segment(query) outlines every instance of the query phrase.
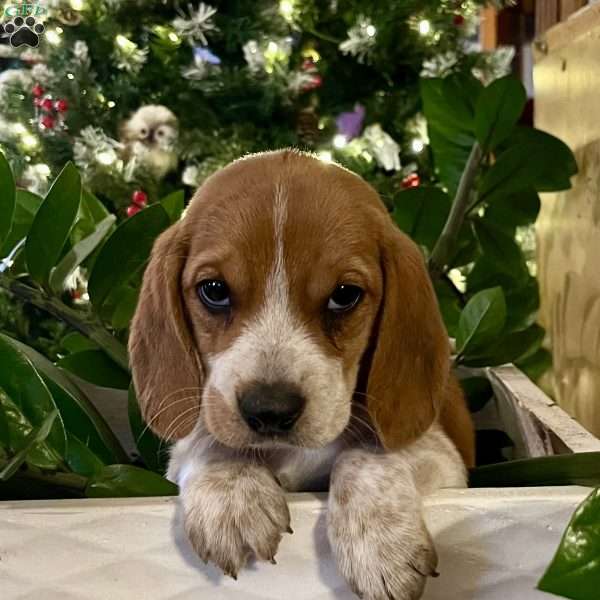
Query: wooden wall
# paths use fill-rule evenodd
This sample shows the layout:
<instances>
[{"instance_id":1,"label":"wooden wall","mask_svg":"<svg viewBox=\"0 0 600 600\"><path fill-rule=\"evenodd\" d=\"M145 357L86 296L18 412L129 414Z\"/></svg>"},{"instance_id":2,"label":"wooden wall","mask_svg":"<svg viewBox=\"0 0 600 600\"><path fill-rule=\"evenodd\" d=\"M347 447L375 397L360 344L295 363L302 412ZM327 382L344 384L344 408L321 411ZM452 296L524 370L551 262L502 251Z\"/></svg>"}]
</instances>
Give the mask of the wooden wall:
<instances>
[{"instance_id":1,"label":"wooden wall","mask_svg":"<svg viewBox=\"0 0 600 600\"><path fill-rule=\"evenodd\" d=\"M545 32L538 44L534 72L535 96L535 125L561 138L575 151L580 171L573 181L573 190L554 194L542 194L542 209L536 226L538 241L538 263L541 299L541 323L548 331L553 354L552 388L558 403L596 435L600 435L600 4L596 4ZM567 5L547 0L546 5Z\"/></svg>"}]
</instances>

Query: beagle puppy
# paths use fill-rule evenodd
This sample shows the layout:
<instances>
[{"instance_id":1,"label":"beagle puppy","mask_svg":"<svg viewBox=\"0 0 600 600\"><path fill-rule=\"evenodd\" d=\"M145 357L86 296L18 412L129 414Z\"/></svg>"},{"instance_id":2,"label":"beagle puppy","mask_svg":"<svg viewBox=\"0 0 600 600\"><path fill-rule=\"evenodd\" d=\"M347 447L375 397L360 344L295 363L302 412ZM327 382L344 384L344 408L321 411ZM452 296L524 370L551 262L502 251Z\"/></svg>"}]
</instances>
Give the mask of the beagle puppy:
<instances>
[{"instance_id":1,"label":"beagle puppy","mask_svg":"<svg viewBox=\"0 0 600 600\"><path fill-rule=\"evenodd\" d=\"M297 151L286 150L253 155L236 161L209 178L196 193L184 217L157 239L145 274L129 342L134 381L143 414L150 427L165 439L174 440L167 477L179 484L186 532L197 554L235 578L250 556L273 562L283 532L292 533L285 492L329 488L327 524L330 543L341 572L357 595L368 600L419 599L428 576L436 575L436 553L422 516L422 497L439 488L466 486L466 467L474 463L473 427L460 388L450 371L449 342L420 250L395 225L374 189L352 172Z\"/></svg>"}]
</instances>

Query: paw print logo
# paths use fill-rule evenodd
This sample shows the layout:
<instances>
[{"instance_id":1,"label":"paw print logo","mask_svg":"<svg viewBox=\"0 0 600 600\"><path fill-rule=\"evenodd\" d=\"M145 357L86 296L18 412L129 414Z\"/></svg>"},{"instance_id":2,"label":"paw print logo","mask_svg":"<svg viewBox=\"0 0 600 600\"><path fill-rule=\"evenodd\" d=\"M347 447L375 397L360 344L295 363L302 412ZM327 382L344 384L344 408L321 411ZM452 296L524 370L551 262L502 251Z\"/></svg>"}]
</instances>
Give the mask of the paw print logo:
<instances>
[{"instance_id":1,"label":"paw print logo","mask_svg":"<svg viewBox=\"0 0 600 600\"><path fill-rule=\"evenodd\" d=\"M29 16L25 19L18 17L4 25L0 24L0 34L3 33L9 36L10 44L14 47L18 47L22 45L26 45L32 47L37 47L39 43L39 39L45 29L43 23L37 23L34 17Z\"/></svg>"}]
</instances>

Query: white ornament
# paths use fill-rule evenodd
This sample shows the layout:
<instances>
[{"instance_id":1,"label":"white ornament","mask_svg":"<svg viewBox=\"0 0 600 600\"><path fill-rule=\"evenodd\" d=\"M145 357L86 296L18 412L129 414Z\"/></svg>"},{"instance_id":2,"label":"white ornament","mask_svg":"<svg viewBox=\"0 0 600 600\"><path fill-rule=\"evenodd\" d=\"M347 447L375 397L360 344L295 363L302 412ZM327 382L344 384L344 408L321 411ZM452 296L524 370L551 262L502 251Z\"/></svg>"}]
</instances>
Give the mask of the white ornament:
<instances>
[{"instance_id":1,"label":"white ornament","mask_svg":"<svg viewBox=\"0 0 600 600\"><path fill-rule=\"evenodd\" d=\"M501 46L490 52L483 53L481 59L481 63L472 69L472 74L486 85L488 85L495 80L511 73L511 65L516 52L514 46Z\"/></svg>"},{"instance_id":2,"label":"white ornament","mask_svg":"<svg viewBox=\"0 0 600 600\"><path fill-rule=\"evenodd\" d=\"M214 23L212 17L216 14L217 9L201 2L196 10L190 2L187 7L188 11L187 15L184 11L178 9L179 16L173 20L172 25L179 36L186 39L191 43L199 41L204 45L208 45L208 41L206 37L207 33L219 30Z\"/></svg>"},{"instance_id":3,"label":"white ornament","mask_svg":"<svg viewBox=\"0 0 600 600\"><path fill-rule=\"evenodd\" d=\"M376 159L380 166L387 170L398 170L401 168L400 159L400 148L390 135L383 131L379 124L374 124L365 128L362 137L366 143L369 151Z\"/></svg>"},{"instance_id":4,"label":"white ornament","mask_svg":"<svg viewBox=\"0 0 600 600\"><path fill-rule=\"evenodd\" d=\"M114 49L112 57L116 60L117 68L131 74L136 74L140 72L147 59L148 52L148 48L141 48L135 43L119 33L115 39Z\"/></svg>"},{"instance_id":5,"label":"white ornament","mask_svg":"<svg viewBox=\"0 0 600 600\"><path fill-rule=\"evenodd\" d=\"M39 195L45 195L48 189L48 181L51 173L48 165L43 163L38 163L36 164L27 166L22 175L22 181L26 189L29 191Z\"/></svg>"},{"instance_id":6,"label":"white ornament","mask_svg":"<svg viewBox=\"0 0 600 600\"><path fill-rule=\"evenodd\" d=\"M195 187L198 185L199 169L197 165L189 165L185 167L185 168L182 174L182 182L186 185L191 187Z\"/></svg>"},{"instance_id":7,"label":"white ornament","mask_svg":"<svg viewBox=\"0 0 600 600\"><path fill-rule=\"evenodd\" d=\"M74 45L73 50L73 54L76 60L81 63L87 63L89 59L89 51L88 46L86 42L82 40L77 40Z\"/></svg>"},{"instance_id":8,"label":"white ornament","mask_svg":"<svg viewBox=\"0 0 600 600\"><path fill-rule=\"evenodd\" d=\"M361 15L354 26L349 29L347 34L349 38L339 44L340 51L344 54L349 54L357 57L358 62L364 62L369 52L374 46L376 42L376 29L371 20Z\"/></svg>"},{"instance_id":9,"label":"white ornament","mask_svg":"<svg viewBox=\"0 0 600 600\"><path fill-rule=\"evenodd\" d=\"M249 40L243 47L244 57L251 72L256 73L264 69L265 61L264 53L260 50L257 40Z\"/></svg>"},{"instance_id":10,"label":"white ornament","mask_svg":"<svg viewBox=\"0 0 600 600\"><path fill-rule=\"evenodd\" d=\"M437 55L430 59L423 62L420 76L426 78L433 78L444 77L452 72L453 69L458 62L458 55L453 51L449 51L445 53Z\"/></svg>"},{"instance_id":11,"label":"white ornament","mask_svg":"<svg viewBox=\"0 0 600 600\"><path fill-rule=\"evenodd\" d=\"M106 135L102 129L89 126L80 131L79 135L75 140L73 149L74 151L74 159L77 166L86 171L95 166L102 168L112 167L119 171L122 169L122 162L119 158L119 153L123 150L123 145L116 140Z\"/></svg>"}]
</instances>

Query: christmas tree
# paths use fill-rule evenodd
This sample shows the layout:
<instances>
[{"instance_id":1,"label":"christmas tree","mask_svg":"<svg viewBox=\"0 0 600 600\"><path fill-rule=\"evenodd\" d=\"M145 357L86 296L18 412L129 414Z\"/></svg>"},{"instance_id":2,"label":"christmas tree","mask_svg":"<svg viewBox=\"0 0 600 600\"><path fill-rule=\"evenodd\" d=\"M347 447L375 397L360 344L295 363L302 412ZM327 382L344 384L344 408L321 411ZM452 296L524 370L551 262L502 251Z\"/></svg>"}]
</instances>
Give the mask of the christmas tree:
<instances>
[{"instance_id":1,"label":"christmas tree","mask_svg":"<svg viewBox=\"0 0 600 600\"><path fill-rule=\"evenodd\" d=\"M2 51L8 69L0 74L0 149L7 155L20 185L40 195L70 158L81 169L85 186L122 219L184 184L191 191L216 169L245 153L291 145L315 151L325 160L336 159L372 182L385 197L433 178L425 124L420 114L419 77L472 71L482 78L493 78L508 69L511 54L501 51L493 54L479 53L476 38L479 10L484 1L431 0L392 2L348 0L243 0L205 4L133 0L50 0L26 4L7 2L4 21L14 14L35 14L39 43L36 48L23 43L16 48L7 24Z\"/></svg>"}]
</instances>

